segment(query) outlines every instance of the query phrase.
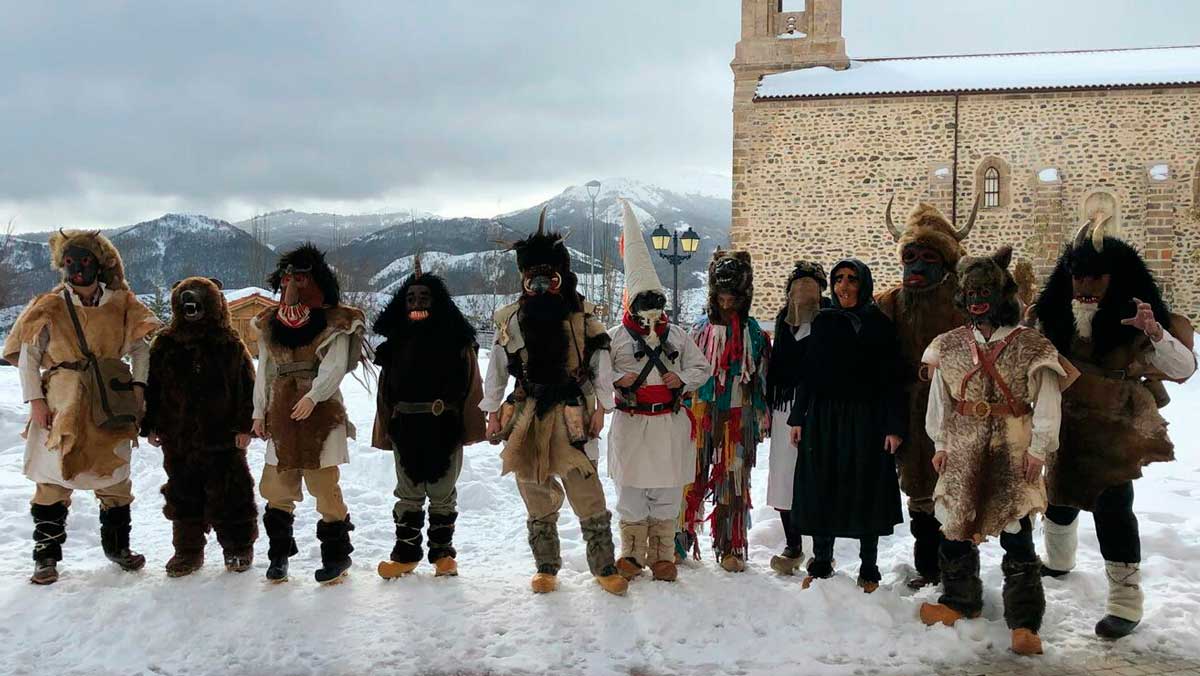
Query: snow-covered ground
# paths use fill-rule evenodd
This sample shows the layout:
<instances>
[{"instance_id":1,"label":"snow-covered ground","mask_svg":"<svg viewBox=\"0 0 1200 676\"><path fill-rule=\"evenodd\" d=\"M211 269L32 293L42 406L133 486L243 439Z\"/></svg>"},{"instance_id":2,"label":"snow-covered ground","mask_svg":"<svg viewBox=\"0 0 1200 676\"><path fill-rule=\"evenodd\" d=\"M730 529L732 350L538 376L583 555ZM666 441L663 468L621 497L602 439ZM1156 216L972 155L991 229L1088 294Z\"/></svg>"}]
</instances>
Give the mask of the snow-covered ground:
<instances>
[{"instance_id":1,"label":"snow-covered ground","mask_svg":"<svg viewBox=\"0 0 1200 676\"><path fill-rule=\"evenodd\" d=\"M754 508L749 571L727 575L709 558L685 566L676 584L636 580L625 599L606 594L588 576L578 523L565 506L560 524L565 559L558 593L541 596L528 591L532 563L525 540L524 511L511 477L500 477L497 448L484 443L468 448L459 487L459 578L435 579L426 564L415 577L386 582L375 576L375 564L392 549L393 460L368 446L374 399L350 378L342 388L360 436L341 479L354 522L355 565L349 581L322 589L310 577L319 560L312 500L299 506L296 531L301 553L292 559L292 581L279 587L263 583L266 541L260 541L255 569L242 575L225 573L215 541L210 543L207 567L187 579L167 579L162 568L171 551L169 523L161 516L162 453L145 445L134 456L134 545L149 558L144 572L123 574L103 558L98 539L97 506L92 496L78 493L72 506L60 583L46 588L30 585L30 483L23 477L20 432L25 416L14 368L0 368L0 617L0 672L16 674L361 674L365 673L780 674L926 673L947 665L966 665L1007 657L1008 635L1000 610L999 544L984 546L985 616L951 628L926 628L916 620L919 604L936 596L934 589L914 594L903 587L912 542L905 525L880 543L884 586L871 596L855 588L856 543L839 542L835 553L843 568L835 578L801 591L800 577L778 578L766 564L784 543L776 513L764 506ZM1200 655L1200 433L1200 383L1171 389L1176 401L1168 408L1179 461L1151 467L1137 484L1147 600L1145 624L1130 638L1112 645L1094 638L1091 627L1104 611L1105 583L1091 519L1083 515L1078 571L1064 579L1047 581L1046 656L1028 660L1029 666L1081 661L1097 654ZM754 503L763 506L768 452L764 444L754 476ZM254 473L261 471L264 449L257 441L249 452ZM604 478L611 505L614 487Z\"/></svg>"}]
</instances>

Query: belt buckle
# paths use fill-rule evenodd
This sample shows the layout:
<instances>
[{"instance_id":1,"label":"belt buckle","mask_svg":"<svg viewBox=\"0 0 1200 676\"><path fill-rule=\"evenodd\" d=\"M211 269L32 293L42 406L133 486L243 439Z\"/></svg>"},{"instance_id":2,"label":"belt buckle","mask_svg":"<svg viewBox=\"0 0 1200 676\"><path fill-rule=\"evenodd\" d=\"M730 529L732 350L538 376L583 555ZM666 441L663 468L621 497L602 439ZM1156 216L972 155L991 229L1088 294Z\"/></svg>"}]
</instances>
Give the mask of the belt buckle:
<instances>
[{"instance_id":1,"label":"belt buckle","mask_svg":"<svg viewBox=\"0 0 1200 676\"><path fill-rule=\"evenodd\" d=\"M432 402L431 409L432 415L436 416L440 416L445 410L445 404L442 399L437 399Z\"/></svg>"},{"instance_id":2,"label":"belt buckle","mask_svg":"<svg viewBox=\"0 0 1200 676\"><path fill-rule=\"evenodd\" d=\"M991 404L986 401L979 401L974 404L972 408L972 414L978 418L987 418L991 413Z\"/></svg>"}]
</instances>

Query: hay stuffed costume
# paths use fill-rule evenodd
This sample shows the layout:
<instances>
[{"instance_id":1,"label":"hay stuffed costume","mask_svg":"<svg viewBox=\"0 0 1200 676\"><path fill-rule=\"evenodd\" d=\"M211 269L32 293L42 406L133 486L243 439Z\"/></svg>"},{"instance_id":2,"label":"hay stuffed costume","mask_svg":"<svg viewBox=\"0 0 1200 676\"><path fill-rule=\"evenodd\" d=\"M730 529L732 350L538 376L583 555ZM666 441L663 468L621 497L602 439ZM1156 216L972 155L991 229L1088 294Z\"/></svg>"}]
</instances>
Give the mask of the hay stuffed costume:
<instances>
[{"instance_id":1,"label":"hay stuffed costume","mask_svg":"<svg viewBox=\"0 0 1200 676\"><path fill-rule=\"evenodd\" d=\"M1016 282L1008 270L1013 250L1005 246L990 257L962 259L958 306L970 316L973 324L939 335L925 351L923 361L931 371L932 380L926 422L927 434L934 443L940 475L934 493L935 513L946 536L940 547L943 593L938 604L924 604L920 615L925 622L951 624L959 618L978 616L983 606L978 544L998 535L1005 553L1003 558L1005 619L1012 633L1013 649L1021 654L1041 653L1039 631L1045 606L1038 559L1032 540L1032 520L1048 506L1041 466L1058 446L1061 394L1077 374L1046 338L1033 329L1017 326L1020 316Z\"/></svg>"},{"instance_id":2,"label":"hay stuffed costume","mask_svg":"<svg viewBox=\"0 0 1200 676\"><path fill-rule=\"evenodd\" d=\"M693 479L696 451L691 420L681 401L685 393L696 389L709 378L710 365L685 330L669 322L664 312L666 296L654 270L642 230L629 204L623 200L624 265L629 302L620 324L609 329L617 398L607 445L608 473L617 486L622 550L618 566L627 579L639 575L643 567L649 567L655 580L675 580L674 536L684 488Z\"/></svg>"},{"instance_id":3,"label":"hay stuffed costume","mask_svg":"<svg viewBox=\"0 0 1200 676\"><path fill-rule=\"evenodd\" d=\"M160 324L152 312L139 302L126 284L123 265L118 251L107 238L97 232L61 230L50 237L51 268L63 271L64 281L49 292L36 296L19 316L4 344L3 357L18 367L23 395L33 411L48 410L49 422L44 426L32 419L25 429L24 475L37 484L31 510L35 526L34 537L35 582L46 584L55 582L72 490L93 490L101 504L101 542L107 557L130 571L144 566L144 558L129 550L131 488L130 477L131 440L136 439L140 400L126 410L124 417L111 419L105 413L103 398L124 393L141 400L148 362L147 338ZM127 356L132 360L132 373L108 375L119 382L108 389L97 386L97 371L89 364L108 364ZM89 360L77 334L76 319L94 361Z\"/></svg>"},{"instance_id":4,"label":"hay stuffed costume","mask_svg":"<svg viewBox=\"0 0 1200 676\"><path fill-rule=\"evenodd\" d=\"M697 457L695 477L686 492L683 516L684 532L679 536L681 555L690 549L694 557L700 557L696 531L704 519L704 501L711 496L714 506L710 516L714 554L725 570L732 572L744 571L751 504L750 475L756 463L756 447L769 433L770 417L764 394L766 369L770 354L770 339L749 312L753 296L753 274L749 252L717 250L710 263L708 273L709 298L705 317L693 327L692 335L712 367L711 375L692 397L691 410L697 425L696 441ZM720 305L722 296L733 301L724 308Z\"/></svg>"},{"instance_id":5,"label":"hay stuffed costume","mask_svg":"<svg viewBox=\"0 0 1200 676\"><path fill-rule=\"evenodd\" d=\"M775 330L766 379L766 399L772 415L767 494L767 504L778 511L785 530L785 550L779 555L772 557L770 566L780 574L791 575L803 561L802 539L791 518L795 472L798 450L791 442L787 421L802 373L803 361L813 320L820 309L829 305L828 299L822 295L828 284L825 271L818 263L802 260L796 262L785 284L784 303L776 315Z\"/></svg>"},{"instance_id":6,"label":"hay stuffed costume","mask_svg":"<svg viewBox=\"0 0 1200 676\"><path fill-rule=\"evenodd\" d=\"M161 489L165 499L164 514L172 522L174 554L165 566L169 577L188 575L202 566L207 532L213 529L223 550L226 569L236 572L246 571L253 562L253 545L258 535L253 479L245 455L252 428L254 366L245 345L230 324L230 314L218 281L194 276L175 284L171 293L172 321L152 342L142 432L154 446L161 446L167 482Z\"/></svg>"},{"instance_id":7,"label":"hay stuffed costume","mask_svg":"<svg viewBox=\"0 0 1200 676\"><path fill-rule=\"evenodd\" d=\"M1064 394L1060 447L1048 466L1047 485L1050 503L1045 528L1045 573L1059 577L1074 568L1079 510L1092 511L1109 585L1107 615L1096 625L1096 633L1109 639L1128 635L1142 618L1143 597L1140 582L1140 536L1133 508L1133 483L1146 463L1173 460L1173 446L1158 408L1168 401L1163 381L1183 382L1195 372L1196 362L1192 352L1193 330L1187 319L1170 312L1154 279L1140 255L1128 243L1104 235L1103 214L1083 224L1057 264L1031 313L1056 348L1082 372L1078 382Z\"/></svg>"},{"instance_id":8,"label":"hay stuffed costume","mask_svg":"<svg viewBox=\"0 0 1200 676\"><path fill-rule=\"evenodd\" d=\"M485 439L485 421L479 406L483 391L478 367L475 331L459 311L440 276L423 272L416 257L413 273L407 278L375 322L372 330L386 339L376 350L376 363L380 368L372 446L393 452L397 479L393 514L397 538L389 560L379 563L378 572L387 579L413 572L422 558L421 531L425 518L425 504L428 499L428 559L440 577L457 573L453 537L457 515L456 483L462 467L463 446Z\"/></svg>"},{"instance_id":9,"label":"hay stuffed costume","mask_svg":"<svg viewBox=\"0 0 1200 676\"><path fill-rule=\"evenodd\" d=\"M938 478L931 462L935 449L924 428L930 387L928 373L921 369L922 354L936 336L966 324L966 318L955 304L959 281L956 269L965 252L962 243L972 229L979 206L978 201L964 226L959 230L933 206L922 203L913 209L902 232L892 221L892 200L884 213L887 229L897 243L897 251L902 267L902 283L877 295L878 307L895 323L903 358L902 374L908 409L908 437L897 455L901 491L907 496L910 531L914 537L913 560L917 574L906 583L914 589L939 582L938 548L942 538L940 526L933 512L933 490Z\"/></svg>"},{"instance_id":10,"label":"hay stuffed costume","mask_svg":"<svg viewBox=\"0 0 1200 676\"><path fill-rule=\"evenodd\" d=\"M362 359L365 319L362 310L341 304L339 284L320 250L308 244L283 255L269 281L273 289L281 293L280 305L261 312L254 321L261 335L254 398L254 424L267 437L266 456L259 490L268 503L262 519L270 541L268 579L279 581L287 577L287 558L297 552L292 533L294 503L302 499L301 481L316 499L316 507L322 518L317 525L317 537L321 544L322 568L315 572L318 582L326 583L339 578L350 566L352 524L339 487L339 465L349 461L347 439L356 435L342 402L339 383Z\"/></svg>"},{"instance_id":11,"label":"hay stuffed costume","mask_svg":"<svg viewBox=\"0 0 1200 676\"><path fill-rule=\"evenodd\" d=\"M488 415L488 431L493 444L503 441L502 472L516 474L517 486L527 508L528 538L537 569L530 586L538 593L554 591L561 562L557 522L564 493L580 522L590 571L606 592L624 594L627 584L615 567L609 512L596 469L599 428L613 401L610 339L602 324L593 315L593 306L578 294L567 248L560 234L545 232L544 208L535 233L513 244L524 291L519 300L498 310L494 317L496 332L480 406ZM513 392L504 397L510 375L517 381Z\"/></svg>"}]
</instances>

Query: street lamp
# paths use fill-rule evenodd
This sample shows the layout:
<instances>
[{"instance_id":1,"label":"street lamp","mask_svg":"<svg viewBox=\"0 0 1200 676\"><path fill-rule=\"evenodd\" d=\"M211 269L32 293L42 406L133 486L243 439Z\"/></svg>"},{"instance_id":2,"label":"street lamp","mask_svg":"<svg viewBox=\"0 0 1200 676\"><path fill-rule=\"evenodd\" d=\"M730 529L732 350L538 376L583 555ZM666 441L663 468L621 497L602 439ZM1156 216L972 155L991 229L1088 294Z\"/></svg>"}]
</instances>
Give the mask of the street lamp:
<instances>
[{"instance_id":1,"label":"street lamp","mask_svg":"<svg viewBox=\"0 0 1200 676\"><path fill-rule=\"evenodd\" d=\"M595 257L595 211L596 199L598 195L601 184L598 180L592 180L584 184L591 200L591 216L589 224L589 236L590 240L589 255L589 274L587 288L587 295L592 302L596 302L594 295L595 283L594 285L595 271L594 267Z\"/></svg>"},{"instance_id":2,"label":"street lamp","mask_svg":"<svg viewBox=\"0 0 1200 676\"><path fill-rule=\"evenodd\" d=\"M698 250L701 238L689 225L682 234L677 232L673 233L668 230L660 223L651 234L652 247L672 265L674 281L673 288L673 311L672 318L676 323L680 322L679 287L678 273L680 264L689 259ZM674 250L670 253L665 253L669 247ZM680 253L681 247L684 253Z\"/></svg>"}]
</instances>

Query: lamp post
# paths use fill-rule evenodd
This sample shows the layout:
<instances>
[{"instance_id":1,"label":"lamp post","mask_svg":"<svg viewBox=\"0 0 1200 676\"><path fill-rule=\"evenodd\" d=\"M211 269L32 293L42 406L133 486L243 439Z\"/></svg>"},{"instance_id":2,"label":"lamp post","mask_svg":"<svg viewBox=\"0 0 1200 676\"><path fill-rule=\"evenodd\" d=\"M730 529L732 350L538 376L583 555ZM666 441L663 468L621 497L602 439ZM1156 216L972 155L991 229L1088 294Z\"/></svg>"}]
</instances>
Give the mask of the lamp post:
<instances>
[{"instance_id":1,"label":"lamp post","mask_svg":"<svg viewBox=\"0 0 1200 676\"><path fill-rule=\"evenodd\" d=\"M589 237L590 241L589 254L589 274L587 288L587 295L592 302L597 302L594 295L595 287L595 271L594 267L595 257L595 213L596 199L598 195L601 184L598 180L591 180L585 184L588 193L591 201L591 215L589 223Z\"/></svg>"},{"instance_id":2,"label":"lamp post","mask_svg":"<svg viewBox=\"0 0 1200 676\"><path fill-rule=\"evenodd\" d=\"M698 250L701 239L690 225L682 234L669 231L660 223L651 234L652 247L672 265L674 278L672 303L673 311L672 318L676 323L680 322L679 286L678 273L680 264L689 259ZM672 249L672 253L666 253L668 248ZM683 253L679 253L682 246Z\"/></svg>"}]
</instances>

